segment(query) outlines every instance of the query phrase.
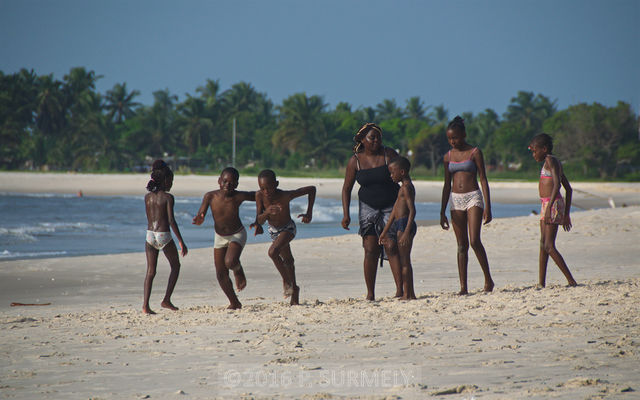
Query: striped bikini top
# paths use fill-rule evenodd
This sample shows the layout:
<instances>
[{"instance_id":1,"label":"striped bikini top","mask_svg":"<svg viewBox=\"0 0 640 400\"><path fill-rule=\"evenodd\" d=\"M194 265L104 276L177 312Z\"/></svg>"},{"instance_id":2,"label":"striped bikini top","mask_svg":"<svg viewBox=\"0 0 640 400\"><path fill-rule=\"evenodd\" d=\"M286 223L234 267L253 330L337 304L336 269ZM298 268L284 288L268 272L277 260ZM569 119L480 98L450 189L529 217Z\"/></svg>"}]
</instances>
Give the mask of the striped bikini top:
<instances>
[{"instance_id":1,"label":"striped bikini top","mask_svg":"<svg viewBox=\"0 0 640 400\"><path fill-rule=\"evenodd\" d=\"M474 148L469 156L469 159L462 161L458 162L450 161L448 167L450 173L453 174L457 172L462 171L474 173L478 170L476 164L472 158L473 155L477 148L478 147ZM451 151L449 151L449 158L451 161L451 154L450 156Z\"/></svg>"}]
</instances>

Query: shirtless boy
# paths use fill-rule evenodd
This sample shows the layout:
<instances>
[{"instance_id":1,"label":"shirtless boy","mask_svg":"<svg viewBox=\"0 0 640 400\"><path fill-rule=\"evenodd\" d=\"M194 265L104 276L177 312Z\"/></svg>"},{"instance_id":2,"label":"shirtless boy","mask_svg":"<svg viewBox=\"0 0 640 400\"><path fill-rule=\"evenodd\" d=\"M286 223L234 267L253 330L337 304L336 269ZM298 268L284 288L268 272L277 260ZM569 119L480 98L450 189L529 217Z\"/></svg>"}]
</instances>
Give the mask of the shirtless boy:
<instances>
[{"instance_id":1,"label":"shirtless boy","mask_svg":"<svg viewBox=\"0 0 640 400\"><path fill-rule=\"evenodd\" d=\"M413 284L413 274L410 256L413 240L417 230L415 222L415 189L409 175L410 163L405 157L398 157L389 163L389 169L392 180L396 183L402 183L396 202L394 204L391 214L380 236L379 243L384 246L385 241L389 241L397 242L398 251L402 270L403 296L399 299L406 300L416 299Z\"/></svg>"},{"instance_id":2,"label":"shirtless boy","mask_svg":"<svg viewBox=\"0 0 640 400\"><path fill-rule=\"evenodd\" d=\"M298 197L308 195L307 213L298 215L304 224L311 222L313 205L315 200L316 190L315 186L309 186L290 191L278 189L279 183L273 170L262 170L258 177L260 191L256 192L256 221L249 226L256 229L255 234L263 234L262 224L267 220L269 225L268 230L273 241L268 253L282 277L285 297L291 296L290 305L299 305L299 288L296 283L294 260L291 252L290 243L296 235L296 226L290 215L290 201Z\"/></svg>"},{"instance_id":3,"label":"shirtless boy","mask_svg":"<svg viewBox=\"0 0 640 400\"><path fill-rule=\"evenodd\" d=\"M233 271L238 292L246 287L246 278L240 262L240 255L246 243L247 233L239 218L239 209L242 202L247 201L255 201L255 192L236 191L240 174L235 168L229 167L223 170L218 180L220 189L208 192L204 195L201 206L193 220L193 224L199 225L203 223L208 208L211 208L212 215L214 222L215 237L214 242L214 262L216 270L216 276L221 288L230 301L229 309L240 309L242 306L235 293L229 275L229 270Z\"/></svg>"}]
</instances>

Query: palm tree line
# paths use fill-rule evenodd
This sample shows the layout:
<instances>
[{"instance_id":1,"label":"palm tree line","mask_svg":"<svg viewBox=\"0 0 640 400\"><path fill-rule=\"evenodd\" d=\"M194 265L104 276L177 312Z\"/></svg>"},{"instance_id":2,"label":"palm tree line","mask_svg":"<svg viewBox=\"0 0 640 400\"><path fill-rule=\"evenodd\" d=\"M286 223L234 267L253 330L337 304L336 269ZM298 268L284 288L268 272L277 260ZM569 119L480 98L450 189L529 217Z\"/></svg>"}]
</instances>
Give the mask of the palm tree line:
<instances>
[{"instance_id":1,"label":"palm tree line","mask_svg":"<svg viewBox=\"0 0 640 400\"><path fill-rule=\"evenodd\" d=\"M465 119L469 142L482 147L490 171L514 170L529 171L537 167L527 150L528 140L537 133L545 131L555 137L558 156L563 158L567 167L581 176L607 178L638 175L640 168L640 147L638 143L638 118L628 103L620 102L614 107L581 103L558 111L556 103L544 95L521 91L514 96L502 117L491 108L479 113L451 113L442 105L425 105L419 96L409 98L403 106L394 99L385 99L374 107L355 107L342 101L331 109L321 96L295 93L277 105L247 82L240 82L223 91L218 81L209 79L181 100L167 89L154 91L152 105L143 105L135 100L141 93L120 82L103 94L96 92L95 83L103 77L82 67L75 67L59 81L52 75L40 75L25 69L12 74L0 73L0 168L7 170L30 169L39 170L116 171L145 170L150 159L168 158L182 171L217 171L231 163L231 128L233 119L237 121L237 163L239 167L274 168L295 171L306 169L313 171L343 168L351 153L353 135L364 122L376 122L383 128L385 145L393 147L434 176L448 147L445 133L450 114L460 114Z\"/></svg>"}]
</instances>

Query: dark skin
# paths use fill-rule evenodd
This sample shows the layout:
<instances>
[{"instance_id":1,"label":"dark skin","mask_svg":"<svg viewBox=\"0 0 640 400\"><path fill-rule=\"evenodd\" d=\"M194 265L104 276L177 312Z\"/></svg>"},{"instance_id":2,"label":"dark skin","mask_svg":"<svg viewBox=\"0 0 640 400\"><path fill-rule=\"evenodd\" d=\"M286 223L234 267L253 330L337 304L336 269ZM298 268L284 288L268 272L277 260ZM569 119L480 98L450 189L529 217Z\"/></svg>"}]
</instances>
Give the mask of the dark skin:
<instances>
[{"instance_id":1,"label":"dark skin","mask_svg":"<svg viewBox=\"0 0 640 400\"><path fill-rule=\"evenodd\" d=\"M239 214L240 205L245 201L255 201L255 192L237 191L238 181L232 173L225 172L217 179L220 189L208 192L204 195L202 203L198 212L192 223L198 225L203 223L208 209L210 208L214 222L214 229L217 234L223 236L233 235L243 229ZM240 262L242 247L239 243L231 242L227 248L214 248L214 263L216 270L216 276L220 286L230 302L229 309L240 309L242 306L233 288L229 275L229 270L233 271L238 292L246 288L246 278Z\"/></svg>"},{"instance_id":2,"label":"dark skin","mask_svg":"<svg viewBox=\"0 0 640 400\"><path fill-rule=\"evenodd\" d=\"M402 183L396 202L394 204L393 210L386 225L379 238L379 242L382 246L388 241L393 241L387 235L388 231L395 220L407 217L408 219L406 231L398 231L397 244L402 271L403 291L403 296L399 299L406 300L411 300L416 299L413 284L413 273L410 256L412 247L413 240L415 235L410 228L414 224L416 214L415 205L415 189L407 170L400 168L397 163L392 162L389 167L392 180L396 183Z\"/></svg>"},{"instance_id":3,"label":"dark skin","mask_svg":"<svg viewBox=\"0 0 640 400\"><path fill-rule=\"evenodd\" d=\"M461 290L458 295L468 295L467 278L468 256L468 248L471 246L479 262L485 278L484 291L491 292L495 286L491 277L486 252L480 238L481 225L483 219L486 226L492 219L489 189L482 153L479 149L473 153L473 147L466 143L466 134L458 130L450 129L447 132L447 138L452 150L444 156L444 184L442 196L440 219L441 228L449 230L449 223L445 214L446 207L451 193L468 193L479 189L478 178L481 183L485 206L484 210L476 205L467 210L451 210L451 216L452 222L458 245L457 258ZM460 171L452 174L448 170L450 161L458 162L471 159L476 163L477 172Z\"/></svg>"},{"instance_id":4,"label":"dark skin","mask_svg":"<svg viewBox=\"0 0 640 400\"><path fill-rule=\"evenodd\" d=\"M145 195L145 206L148 223L147 230L158 232L167 232L172 229L178 241L181 249L181 253L183 257L187 255L188 251L187 247L182 238L174 216L174 196L168 193L172 186L173 181L171 177L165 180L165 190L160 190L156 192L150 192ZM162 250L170 264L171 270L164 299L161 303L161 307L173 310L179 310L172 303L170 299L176 284L179 275L180 265L177 247L172 239ZM160 251L155 248L145 241L145 250L147 262L147 271L144 284L144 297L142 311L147 314L156 314L150 307L149 303L153 281L155 277L159 252Z\"/></svg>"},{"instance_id":5,"label":"dark skin","mask_svg":"<svg viewBox=\"0 0 640 400\"><path fill-rule=\"evenodd\" d=\"M264 233L262 226L267 220L273 227L283 227L291 221L290 210L290 200L306 195L308 196L308 205L306 213L297 215L303 223L310 223L312 219L312 211L315 200L316 190L315 186L309 186L290 191L286 191L278 189L279 182L268 177L263 177L258 180L260 191L256 192L256 220L249 228L255 228L255 235ZM296 283L294 259L291 252L290 243L294 237L292 233L284 231L279 234L270 247L268 253L274 264L282 277L285 297L291 296L290 305L299 305L299 288Z\"/></svg>"},{"instance_id":6,"label":"dark skin","mask_svg":"<svg viewBox=\"0 0 640 400\"><path fill-rule=\"evenodd\" d=\"M387 159L393 159L399 155L393 150L382 146L382 139L380 133L374 129L370 129L364 136L362 143L364 150L358 154L358 159L354 154L347 164L342 192L343 218L341 223L343 228L348 230L351 219L349 213L352 189L356 181L356 176L358 161L361 169L367 169L379 167L385 165L385 151ZM373 301L375 297L375 283L377 271L377 265L380 255L380 248L378 239L376 235L368 235L363 237L364 259L364 273L367 290L367 300ZM390 243L385 245L385 249L396 285L396 297L400 298L404 295L403 290L402 274L397 245Z\"/></svg>"},{"instance_id":7,"label":"dark skin","mask_svg":"<svg viewBox=\"0 0 640 400\"><path fill-rule=\"evenodd\" d=\"M572 227L570 216L570 209L572 197L572 189L566 176L564 175L561 164L557 158L553 156L546 146L540 146L532 144L529 147L535 160L539 162L544 162L544 168L550 171L552 176L551 179L547 178L540 178L539 187L539 194L541 198L550 198L549 204L552 204L559 196L561 184L565 189L565 206L564 219L562 224L565 231L569 231ZM538 287L542 288L546 286L546 275L549 256L552 258L567 280L569 286L578 286L561 254L557 250L555 245L558 229L558 224L551 223L551 217L550 213L551 207L547 207L540 223L541 239L540 243L539 264L539 280Z\"/></svg>"}]
</instances>

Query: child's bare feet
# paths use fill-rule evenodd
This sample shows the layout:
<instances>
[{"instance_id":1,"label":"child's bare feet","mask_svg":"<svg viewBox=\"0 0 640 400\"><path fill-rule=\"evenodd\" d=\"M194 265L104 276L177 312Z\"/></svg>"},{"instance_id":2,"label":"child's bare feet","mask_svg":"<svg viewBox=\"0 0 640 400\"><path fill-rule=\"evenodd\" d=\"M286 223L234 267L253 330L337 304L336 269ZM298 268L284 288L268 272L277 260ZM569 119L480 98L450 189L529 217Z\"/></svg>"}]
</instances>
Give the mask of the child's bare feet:
<instances>
[{"instance_id":1,"label":"child's bare feet","mask_svg":"<svg viewBox=\"0 0 640 400\"><path fill-rule=\"evenodd\" d=\"M299 305L299 295L300 289L297 285L292 288L292 291L290 305Z\"/></svg>"},{"instance_id":2,"label":"child's bare feet","mask_svg":"<svg viewBox=\"0 0 640 400\"><path fill-rule=\"evenodd\" d=\"M373 293L368 293L366 297L366 300L371 301L375 301L375 297Z\"/></svg>"},{"instance_id":3,"label":"child's bare feet","mask_svg":"<svg viewBox=\"0 0 640 400\"><path fill-rule=\"evenodd\" d=\"M484 290L485 293L492 292L492 291L494 288L494 283L491 279L491 281L485 283Z\"/></svg>"},{"instance_id":4,"label":"child's bare feet","mask_svg":"<svg viewBox=\"0 0 640 400\"><path fill-rule=\"evenodd\" d=\"M179 309L173 305L170 301L165 300L161 302L161 307L166 308L171 310L176 311Z\"/></svg>"},{"instance_id":5,"label":"child's bare feet","mask_svg":"<svg viewBox=\"0 0 640 400\"><path fill-rule=\"evenodd\" d=\"M247 284L245 275L243 270L241 266L240 266L235 270L233 271L235 279L237 291L241 291L245 288Z\"/></svg>"},{"instance_id":6,"label":"child's bare feet","mask_svg":"<svg viewBox=\"0 0 640 400\"><path fill-rule=\"evenodd\" d=\"M540 290L541 289L545 288L546 285L543 283L539 283L536 285L536 289Z\"/></svg>"},{"instance_id":7,"label":"child's bare feet","mask_svg":"<svg viewBox=\"0 0 640 400\"><path fill-rule=\"evenodd\" d=\"M227 308L228 309L234 310L236 309L240 309L242 308L242 304L239 302L235 303L231 303Z\"/></svg>"},{"instance_id":8,"label":"child's bare feet","mask_svg":"<svg viewBox=\"0 0 640 400\"><path fill-rule=\"evenodd\" d=\"M416 300L417 298L414 293L406 295L405 295L398 299L399 300Z\"/></svg>"},{"instance_id":9,"label":"child's bare feet","mask_svg":"<svg viewBox=\"0 0 640 400\"><path fill-rule=\"evenodd\" d=\"M467 289L461 289L458 293L458 295L462 296L463 295L468 295L468 293Z\"/></svg>"},{"instance_id":10,"label":"child's bare feet","mask_svg":"<svg viewBox=\"0 0 640 400\"><path fill-rule=\"evenodd\" d=\"M291 296L294 292L294 290L293 285L290 284L286 282L283 282L283 292L284 298L287 298Z\"/></svg>"},{"instance_id":11,"label":"child's bare feet","mask_svg":"<svg viewBox=\"0 0 640 400\"><path fill-rule=\"evenodd\" d=\"M397 289L395 296L394 294L394 298L400 298L404 297L404 295L402 291L398 291Z\"/></svg>"},{"instance_id":12,"label":"child's bare feet","mask_svg":"<svg viewBox=\"0 0 640 400\"><path fill-rule=\"evenodd\" d=\"M150 315L157 314L147 306L143 306L142 310L143 312L144 313Z\"/></svg>"},{"instance_id":13,"label":"child's bare feet","mask_svg":"<svg viewBox=\"0 0 640 400\"><path fill-rule=\"evenodd\" d=\"M568 286L572 287L576 287L577 286L577 282L574 280L572 279L568 281Z\"/></svg>"}]
</instances>

